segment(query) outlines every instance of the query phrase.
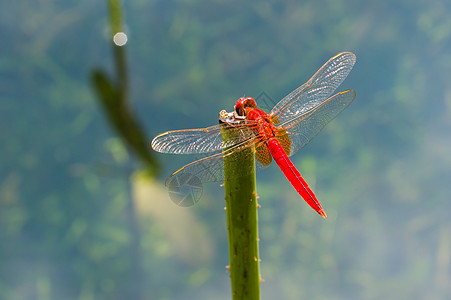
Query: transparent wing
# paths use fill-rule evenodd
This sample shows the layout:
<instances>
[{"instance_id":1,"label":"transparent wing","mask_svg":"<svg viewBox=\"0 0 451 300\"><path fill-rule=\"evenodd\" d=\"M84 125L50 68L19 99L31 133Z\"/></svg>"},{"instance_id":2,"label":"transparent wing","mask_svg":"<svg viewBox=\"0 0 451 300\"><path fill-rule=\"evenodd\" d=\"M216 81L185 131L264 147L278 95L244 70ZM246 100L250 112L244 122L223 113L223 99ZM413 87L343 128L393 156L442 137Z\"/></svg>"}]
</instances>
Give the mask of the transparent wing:
<instances>
[{"instance_id":1,"label":"transparent wing","mask_svg":"<svg viewBox=\"0 0 451 300\"><path fill-rule=\"evenodd\" d=\"M290 150L288 156L291 156L308 143L332 120L350 104L356 96L355 91L351 90L346 90L348 91L341 92L331 97L307 111L297 116L296 118L284 123L277 127L286 130L291 141Z\"/></svg>"},{"instance_id":2,"label":"transparent wing","mask_svg":"<svg viewBox=\"0 0 451 300\"><path fill-rule=\"evenodd\" d=\"M160 152L165 153L184 154L205 153L222 150L221 125L217 125L206 128L196 129L178 130L170 131L160 134L153 139L151 145L154 150Z\"/></svg>"},{"instance_id":3,"label":"transparent wing","mask_svg":"<svg viewBox=\"0 0 451 300\"><path fill-rule=\"evenodd\" d=\"M270 114L278 118L281 123L287 122L301 114L302 114L318 105L333 93L336 89L344 80L350 72L356 61L356 56L350 52L344 52L338 54L327 61L312 77L309 81L292 92L275 105Z\"/></svg>"},{"instance_id":4,"label":"transparent wing","mask_svg":"<svg viewBox=\"0 0 451 300\"><path fill-rule=\"evenodd\" d=\"M244 141L222 152L209 156L186 165L168 177L165 184L168 189L173 202L180 206L191 206L198 202L202 193L202 183L209 182L217 182L227 180L224 176L223 158L226 157L255 145L256 147L263 146L264 142L261 140L256 143L254 138L253 142ZM248 175L251 169L241 168L231 176L238 177ZM260 170L268 166L256 161L256 170ZM233 158L240 159L239 155Z\"/></svg>"},{"instance_id":5,"label":"transparent wing","mask_svg":"<svg viewBox=\"0 0 451 300\"><path fill-rule=\"evenodd\" d=\"M264 145L264 141L262 140L256 143L254 142L244 141L229 148L225 151L200 159L184 166L172 174L166 181L166 187L177 187L178 185L177 177L183 174L189 174L197 177L201 183L222 181L224 179L223 168L223 158L247 149L252 146L258 147ZM239 174L233 174L239 177L248 174L249 170L241 169ZM257 171L266 167L266 166L257 162Z\"/></svg>"},{"instance_id":6,"label":"transparent wing","mask_svg":"<svg viewBox=\"0 0 451 300\"><path fill-rule=\"evenodd\" d=\"M223 170L223 157L222 153L217 153L217 154L210 156L204 158L193 162L184 166L180 169L175 172L168 177L165 184L169 188L176 188L181 187L185 183L180 180L182 178L186 178L187 175L194 177L197 180L202 183L209 182L215 182L222 181L224 177Z\"/></svg>"},{"instance_id":7,"label":"transparent wing","mask_svg":"<svg viewBox=\"0 0 451 300\"><path fill-rule=\"evenodd\" d=\"M231 139L224 143L222 139L221 130L222 125L217 125L206 128L196 129L178 130L166 132L159 135L154 138L151 144L152 148L156 151L164 153L183 154L198 154L215 152L220 151L225 147L231 147L244 141L248 141L254 137L253 133L251 129L251 125L245 126L235 126L233 130L236 130L235 138Z\"/></svg>"}]
</instances>

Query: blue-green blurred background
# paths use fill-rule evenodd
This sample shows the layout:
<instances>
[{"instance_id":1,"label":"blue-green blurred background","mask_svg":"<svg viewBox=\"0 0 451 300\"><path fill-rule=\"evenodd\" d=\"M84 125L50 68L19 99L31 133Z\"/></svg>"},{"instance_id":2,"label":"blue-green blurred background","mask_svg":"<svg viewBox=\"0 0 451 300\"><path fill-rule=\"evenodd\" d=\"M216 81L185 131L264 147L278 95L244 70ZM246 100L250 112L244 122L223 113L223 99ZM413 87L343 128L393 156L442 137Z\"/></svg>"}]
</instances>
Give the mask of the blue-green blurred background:
<instances>
[{"instance_id":1,"label":"blue-green blurred background","mask_svg":"<svg viewBox=\"0 0 451 300\"><path fill-rule=\"evenodd\" d=\"M129 40L126 47L130 80L130 104L146 131L149 144L155 135L166 130L213 126L221 109L231 110L238 96L257 96L264 91L276 102L308 79L328 58L343 50L357 54L357 64L339 90L356 89L355 102L292 158L329 215L325 221L306 205L275 165L257 174L259 209L262 299L449 299L451 292L451 14L450 0L371 0L260 1L136 0L124 2L126 29ZM204 186L204 196L196 207L188 209L176 207L163 189L164 177L197 157L156 156L162 167L159 177L149 181L135 174L142 166L126 149L107 121L89 79L94 67L114 72L106 1L40 1L0 1L0 165L0 299L230 299L227 244L223 192L218 182ZM135 204L136 214L130 213L130 203Z\"/></svg>"}]
</instances>

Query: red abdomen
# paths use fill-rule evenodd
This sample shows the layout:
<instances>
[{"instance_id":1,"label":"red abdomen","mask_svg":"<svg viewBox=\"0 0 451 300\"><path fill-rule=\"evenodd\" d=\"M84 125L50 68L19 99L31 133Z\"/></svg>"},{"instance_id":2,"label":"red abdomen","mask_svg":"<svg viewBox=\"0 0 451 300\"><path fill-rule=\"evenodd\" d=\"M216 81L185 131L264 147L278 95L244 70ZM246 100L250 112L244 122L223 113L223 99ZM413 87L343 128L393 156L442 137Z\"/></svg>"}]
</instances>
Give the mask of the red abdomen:
<instances>
[{"instance_id":1,"label":"red abdomen","mask_svg":"<svg viewBox=\"0 0 451 300\"><path fill-rule=\"evenodd\" d=\"M292 163L286 154L279 142L274 138L270 138L268 141L268 148L272 156L284 174L296 190L309 205L322 216L323 216L325 219L326 215L320 204L316 198L314 194L305 181L299 172Z\"/></svg>"}]
</instances>

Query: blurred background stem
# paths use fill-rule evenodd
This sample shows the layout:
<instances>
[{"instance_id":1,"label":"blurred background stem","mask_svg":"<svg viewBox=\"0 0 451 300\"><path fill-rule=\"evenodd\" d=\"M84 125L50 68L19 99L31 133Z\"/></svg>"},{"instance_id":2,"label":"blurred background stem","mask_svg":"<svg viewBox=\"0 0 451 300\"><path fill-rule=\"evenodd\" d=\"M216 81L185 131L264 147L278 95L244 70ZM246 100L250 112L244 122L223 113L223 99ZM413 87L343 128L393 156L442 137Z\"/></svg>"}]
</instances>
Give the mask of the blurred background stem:
<instances>
[{"instance_id":1,"label":"blurred background stem","mask_svg":"<svg viewBox=\"0 0 451 300\"><path fill-rule=\"evenodd\" d=\"M122 4L120 0L107 0L110 19L110 39L113 49L113 56L115 67L115 79L109 78L105 72L99 69L92 70L92 83L98 95L98 99L109 122L112 127L127 146L127 149L136 155L145 166L146 171L150 176L154 176L158 171L158 165L151 153L148 140L136 117L133 113L129 106L128 92L129 84L125 46L120 46L113 42L114 36L118 33L123 33L123 21ZM150 295L149 290L144 296L143 289L143 281L144 275L142 265L141 242L141 234L136 209L131 194L131 188L130 181L128 181L128 201L125 209L128 216L129 226L131 233L130 249L131 271L131 275L128 279L129 295L131 299L150 299Z\"/></svg>"},{"instance_id":2,"label":"blurred background stem","mask_svg":"<svg viewBox=\"0 0 451 300\"><path fill-rule=\"evenodd\" d=\"M149 141L136 116L129 107L128 90L128 75L125 48L125 46L119 46L113 43L113 38L116 33L123 32L123 22L121 1L117 0L107 0L110 13L111 41L113 49L116 77L113 81L103 70L95 69L92 72L92 82L98 95L98 99L111 126L122 139L130 151L134 153L144 164L146 170L151 176L155 176L159 170L159 166L150 149Z\"/></svg>"},{"instance_id":3,"label":"blurred background stem","mask_svg":"<svg viewBox=\"0 0 451 300\"><path fill-rule=\"evenodd\" d=\"M120 100L118 104L123 108L127 108L128 84L128 72L126 67L125 48L124 46L118 46L113 42L114 59L116 68L117 79L117 83L119 95L118 100ZM111 38L113 38L115 34L120 32L124 32L122 26L123 22L122 7L120 0L107 0L109 6L110 20Z\"/></svg>"}]
</instances>

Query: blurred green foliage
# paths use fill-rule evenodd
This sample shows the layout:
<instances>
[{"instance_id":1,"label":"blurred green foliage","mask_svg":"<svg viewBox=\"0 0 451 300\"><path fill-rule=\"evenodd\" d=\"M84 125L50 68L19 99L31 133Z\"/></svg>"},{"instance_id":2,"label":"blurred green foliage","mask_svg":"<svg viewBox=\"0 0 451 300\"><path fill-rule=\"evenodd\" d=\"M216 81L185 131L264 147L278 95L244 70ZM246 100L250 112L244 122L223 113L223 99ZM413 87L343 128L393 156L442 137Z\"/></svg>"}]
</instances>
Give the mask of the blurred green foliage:
<instances>
[{"instance_id":1,"label":"blurred green foliage","mask_svg":"<svg viewBox=\"0 0 451 300\"><path fill-rule=\"evenodd\" d=\"M451 4L444 0L355 1L351 0L289 1L140 1L125 2L125 23L129 41L127 50L131 106L149 135L168 130L216 125L219 110L230 110L238 96L256 96L263 90L277 101L309 78L328 58L340 51L354 51L358 62L341 89L352 88L357 91L356 101L293 159L329 215L325 222L307 207L275 166L257 174L257 187L262 207L259 211L262 287L262 299L445 299L450 295L451 265L450 179L451 155L451 93L448 82L451 69ZM194 209L182 210L172 204L157 182L132 174L137 165L105 121L89 82L90 70L100 67L113 75L106 3L81 0L73 3L48 0L29 3L0 2L0 32L3 42L0 58L0 136L2 143L0 161L0 299L126 299L141 289L145 299L230 299L229 280L224 266L228 265L223 190L213 184L205 187L204 198ZM133 227L128 217L128 202L141 194L138 210L141 233L142 274L138 281L134 276ZM162 174L168 174L191 160L161 155ZM153 188L143 191L136 187L141 180Z\"/></svg>"},{"instance_id":2,"label":"blurred green foliage","mask_svg":"<svg viewBox=\"0 0 451 300\"><path fill-rule=\"evenodd\" d=\"M95 69L92 71L91 80L99 102L109 123L123 140L125 144L129 147L144 164L149 175L153 175L157 174L159 168L152 152L148 151L148 142L137 118L131 110L129 100L129 82L125 47L112 43L116 33L123 32L122 7L122 2L118 0L107 0L110 19L110 42L113 49L113 60L115 68L115 79L111 79L102 69Z\"/></svg>"}]
</instances>

